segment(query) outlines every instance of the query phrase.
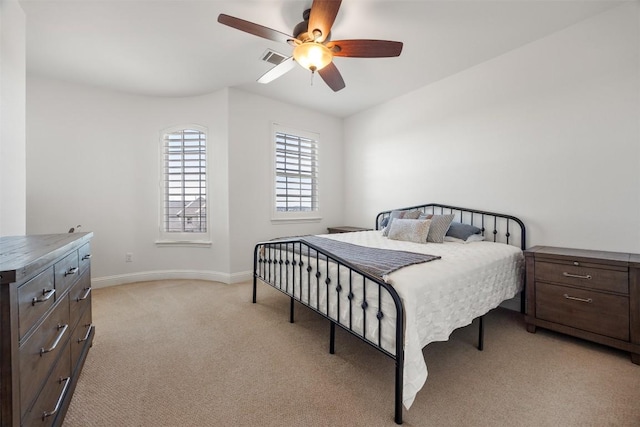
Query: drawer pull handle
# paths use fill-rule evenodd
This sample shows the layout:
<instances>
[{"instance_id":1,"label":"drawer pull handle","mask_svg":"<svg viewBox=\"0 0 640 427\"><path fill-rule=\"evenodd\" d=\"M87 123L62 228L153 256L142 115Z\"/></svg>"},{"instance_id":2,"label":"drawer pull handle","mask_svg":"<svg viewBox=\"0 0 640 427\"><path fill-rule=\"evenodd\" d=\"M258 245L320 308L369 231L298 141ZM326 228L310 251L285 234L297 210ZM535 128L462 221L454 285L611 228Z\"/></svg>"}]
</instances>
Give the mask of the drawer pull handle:
<instances>
[{"instance_id":1,"label":"drawer pull handle","mask_svg":"<svg viewBox=\"0 0 640 427\"><path fill-rule=\"evenodd\" d=\"M574 297L567 295L569 294L565 294L563 295L565 299L573 300L588 303L592 303L594 299L590 298L586 299L582 298Z\"/></svg>"},{"instance_id":2,"label":"drawer pull handle","mask_svg":"<svg viewBox=\"0 0 640 427\"><path fill-rule=\"evenodd\" d=\"M87 332L84 338L80 339L78 339L78 343L80 343L88 340L90 335L93 328L93 325L91 324L86 324L85 327L88 327Z\"/></svg>"},{"instance_id":3,"label":"drawer pull handle","mask_svg":"<svg viewBox=\"0 0 640 427\"><path fill-rule=\"evenodd\" d=\"M66 332L68 328L68 324L62 325L58 324L57 328L60 332L58 334L51 347L47 349L43 348L41 348L40 353L40 357L44 354L52 351L56 348L60 341L62 337Z\"/></svg>"},{"instance_id":4,"label":"drawer pull handle","mask_svg":"<svg viewBox=\"0 0 640 427\"><path fill-rule=\"evenodd\" d=\"M44 302L51 298L55 293L55 289L51 289L49 290L43 289L42 292L42 297L38 298L39 297L34 297L32 300L32 305L34 305L37 303Z\"/></svg>"},{"instance_id":5,"label":"drawer pull handle","mask_svg":"<svg viewBox=\"0 0 640 427\"><path fill-rule=\"evenodd\" d=\"M67 392L67 390L71 382L70 376L65 378L61 378L57 381L61 384L64 380L65 384L53 410L51 411L47 411L43 412L42 417L42 421L51 416L57 413L60 408L62 404L63 399Z\"/></svg>"},{"instance_id":6,"label":"drawer pull handle","mask_svg":"<svg viewBox=\"0 0 640 427\"><path fill-rule=\"evenodd\" d=\"M87 254L83 256L82 259L82 260L86 260L91 259L92 255L91 254Z\"/></svg>"},{"instance_id":7,"label":"drawer pull handle","mask_svg":"<svg viewBox=\"0 0 640 427\"><path fill-rule=\"evenodd\" d=\"M87 287L89 288L84 288L85 292L83 296L79 297L76 298L76 301L79 302L83 300L86 300L91 292L91 287Z\"/></svg>"},{"instance_id":8,"label":"drawer pull handle","mask_svg":"<svg viewBox=\"0 0 640 427\"><path fill-rule=\"evenodd\" d=\"M565 277L577 278L581 279L585 279L589 280L593 278L592 277L591 275L577 275L566 272L562 272Z\"/></svg>"},{"instance_id":9,"label":"drawer pull handle","mask_svg":"<svg viewBox=\"0 0 640 427\"><path fill-rule=\"evenodd\" d=\"M76 274L77 270L78 272L78 267L72 267L67 270L64 275L66 278L66 276Z\"/></svg>"}]
</instances>

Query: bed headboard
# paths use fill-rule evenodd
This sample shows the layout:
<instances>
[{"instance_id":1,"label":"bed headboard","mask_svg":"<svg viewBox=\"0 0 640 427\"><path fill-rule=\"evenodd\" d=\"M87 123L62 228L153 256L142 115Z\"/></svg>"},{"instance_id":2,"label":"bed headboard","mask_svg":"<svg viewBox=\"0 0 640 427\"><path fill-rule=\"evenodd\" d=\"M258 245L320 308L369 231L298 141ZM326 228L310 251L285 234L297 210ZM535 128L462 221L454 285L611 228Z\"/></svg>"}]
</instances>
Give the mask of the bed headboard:
<instances>
[{"instance_id":1,"label":"bed headboard","mask_svg":"<svg viewBox=\"0 0 640 427\"><path fill-rule=\"evenodd\" d=\"M436 215L445 214L455 214L454 221L463 223L473 225L481 229L485 239L517 246L524 250L526 249L526 231L524 223L518 218L510 215L467 208L458 207L433 203L428 204L418 205L394 210L419 210L427 214L432 214ZM375 225L376 230L382 229L381 222L390 216L392 211L391 210L381 212L376 216Z\"/></svg>"}]
</instances>

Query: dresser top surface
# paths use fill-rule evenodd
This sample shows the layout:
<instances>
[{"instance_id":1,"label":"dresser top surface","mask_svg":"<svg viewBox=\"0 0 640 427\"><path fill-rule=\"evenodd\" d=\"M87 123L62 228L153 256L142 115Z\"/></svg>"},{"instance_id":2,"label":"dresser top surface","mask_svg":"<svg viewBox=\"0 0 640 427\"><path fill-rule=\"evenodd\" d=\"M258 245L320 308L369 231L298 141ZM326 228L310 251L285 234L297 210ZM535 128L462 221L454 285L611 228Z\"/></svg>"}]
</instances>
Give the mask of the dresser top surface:
<instances>
[{"instance_id":1,"label":"dresser top surface","mask_svg":"<svg viewBox=\"0 0 640 427\"><path fill-rule=\"evenodd\" d=\"M19 280L21 271L29 270L35 266L43 266L59 257L68 251L78 247L90 240L93 235L92 231L91 232L73 233L38 235L18 236L0 237L0 273L2 276L1 283L6 283Z\"/></svg>"},{"instance_id":2,"label":"dresser top surface","mask_svg":"<svg viewBox=\"0 0 640 427\"><path fill-rule=\"evenodd\" d=\"M526 256L533 256L537 258L557 258L583 260L594 262L601 262L628 264L632 259L636 255L627 253L605 251L558 247L546 246L535 246L524 251Z\"/></svg>"}]
</instances>

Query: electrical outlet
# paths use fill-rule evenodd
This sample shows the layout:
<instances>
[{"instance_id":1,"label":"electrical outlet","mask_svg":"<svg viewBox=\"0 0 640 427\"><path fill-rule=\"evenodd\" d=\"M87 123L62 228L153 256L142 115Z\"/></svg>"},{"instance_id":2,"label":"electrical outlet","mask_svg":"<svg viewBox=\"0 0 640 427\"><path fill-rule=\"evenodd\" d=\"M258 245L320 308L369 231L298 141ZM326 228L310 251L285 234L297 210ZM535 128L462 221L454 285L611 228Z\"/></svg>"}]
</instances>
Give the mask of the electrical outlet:
<instances>
[{"instance_id":1,"label":"electrical outlet","mask_svg":"<svg viewBox=\"0 0 640 427\"><path fill-rule=\"evenodd\" d=\"M125 253L125 262L132 262L133 260L133 254L129 252L130 253Z\"/></svg>"}]
</instances>

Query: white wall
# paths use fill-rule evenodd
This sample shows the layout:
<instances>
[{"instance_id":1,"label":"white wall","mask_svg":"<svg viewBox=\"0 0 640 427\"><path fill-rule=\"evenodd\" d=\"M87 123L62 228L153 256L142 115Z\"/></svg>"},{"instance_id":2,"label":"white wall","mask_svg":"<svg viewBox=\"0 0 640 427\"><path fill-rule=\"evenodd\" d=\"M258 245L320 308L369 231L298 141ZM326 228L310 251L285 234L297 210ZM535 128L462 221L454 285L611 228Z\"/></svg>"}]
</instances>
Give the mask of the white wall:
<instances>
[{"instance_id":1,"label":"white wall","mask_svg":"<svg viewBox=\"0 0 640 427\"><path fill-rule=\"evenodd\" d=\"M29 234L66 232L70 227L81 224L80 231L94 231L92 274L98 283L115 284L129 281L154 279L160 271L167 277L176 276L227 280L229 272L230 258L228 249L227 138L227 90L205 96L189 98L156 98L130 95L29 76L27 94L27 230ZM212 168L209 176L210 206L213 245L207 248L191 247L157 247L160 170L159 166L160 132L165 128L183 124L198 124L209 129L208 142ZM126 252L133 253L133 262L125 263Z\"/></svg>"},{"instance_id":2,"label":"white wall","mask_svg":"<svg viewBox=\"0 0 640 427\"><path fill-rule=\"evenodd\" d=\"M342 218L341 159L341 121L232 89L200 97L182 98L162 98L135 96L28 75L27 106L27 229L30 234L65 232L71 227L81 223L80 231L94 231L92 273L96 287L142 280L177 277L198 278L230 282L248 279L252 264L252 248L258 240L282 235L318 232ZM209 128L208 141L211 165L209 206L213 243L210 248L178 247L156 247L158 225L159 139L161 129L180 124L198 124ZM327 149L322 151L321 161L336 165L337 174L327 174L325 219L321 223L274 226L268 220L271 172L270 139L270 123L287 119L304 126L319 125ZM133 262L125 263L126 252L133 252Z\"/></svg>"},{"instance_id":3,"label":"white wall","mask_svg":"<svg viewBox=\"0 0 640 427\"><path fill-rule=\"evenodd\" d=\"M230 94L230 140L229 170L230 174L230 225L232 261L232 271L247 271L251 267L253 248L256 242L276 237L326 233L329 226L341 224L343 213L342 120L245 92L231 89ZM271 223L272 172L273 148L271 136L273 122L299 129L320 134L319 149L319 196L322 218L321 222L301 223Z\"/></svg>"},{"instance_id":4,"label":"white wall","mask_svg":"<svg viewBox=\"0 0 640 427\"><path fill-rule=\"evenodd\" d=\"M618 251L640 252L640 14L638 1L621 6L443 80L351 117L345 121L345 202L347 223L371 226L378 211L427 202L436 202L508 213L520 217L528 225L528 243Z\"/></svg>"},{"instance_id":5,"label":"white wall","mask_svg":"<svg viewBox=\"0 0 640 427\"><path fill-rule=\"evenodd\" d=\"M21 235L26 234L26 172L25 123L26 81L25 72L26 68L25 45L25 14L17 1L9 0L1 0L0 5L0 236Z\"/></svg>"}]
</instances>

